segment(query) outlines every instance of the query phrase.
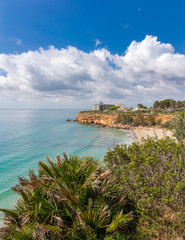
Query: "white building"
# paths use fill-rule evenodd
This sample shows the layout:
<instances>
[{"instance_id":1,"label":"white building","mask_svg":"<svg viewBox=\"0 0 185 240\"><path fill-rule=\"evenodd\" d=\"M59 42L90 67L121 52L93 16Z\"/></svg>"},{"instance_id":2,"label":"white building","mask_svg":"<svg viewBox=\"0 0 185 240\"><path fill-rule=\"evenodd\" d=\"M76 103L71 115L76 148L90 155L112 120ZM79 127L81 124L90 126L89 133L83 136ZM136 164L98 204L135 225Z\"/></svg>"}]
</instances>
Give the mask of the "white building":
<instances>
[{"instance_id":1,"label":"white building","mask_svg":"<svg viewBox=\"0 0 185 240\"><path fill-rule=\"evenodd\" d=\"M94 110L98 110L102 111L106 110L110 107L116 106L112 104L104 104L101 102L97 104L93 104L92 109L92 110L96 111Z\"/></svg>"},{"instance_id":2,"label":"white building","mask_svg":"<svg viewBox=\"0 0 185 240\"><path fill-rule=\"evenodd\" d=\"M118 103L114 105L121 109L125 109L126 107L124 104Z\"/></svg>"}]
</instances>

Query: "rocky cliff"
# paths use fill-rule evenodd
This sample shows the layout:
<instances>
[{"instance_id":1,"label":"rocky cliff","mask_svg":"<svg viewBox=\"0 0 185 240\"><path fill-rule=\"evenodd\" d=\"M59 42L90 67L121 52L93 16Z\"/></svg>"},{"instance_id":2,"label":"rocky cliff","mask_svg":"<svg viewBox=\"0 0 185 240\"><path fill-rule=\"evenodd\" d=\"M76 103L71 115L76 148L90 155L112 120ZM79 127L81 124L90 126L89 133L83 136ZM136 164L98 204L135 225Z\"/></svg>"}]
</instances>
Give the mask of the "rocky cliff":
<instances>
[{"instance_id":1,"label":"rocky cliff","mask_svg":"<svg viewBox=\"0 0 185 240\"><path fill-rule=\"evenodd\" d=\"M163 115L162 114L158 115L154 116L156 115L153 116L155 122L157 122L159 119L161 122L161 124L163 124L167 122L168 121L172 120L174 117L174 115Z\"/></svg>"},{"instance_id":2,"label":"rocky cliff","mask_svg":"<svg viewBox=\"0 0 185 240\"><path fill-rule=\"evenodd\" d=\"M130 129L132 127L129 125L124 125L120 123L117 123L117 120L119 116L119 114L109 114L86 112L80 112L76 117L76 121L83 124L92 124L97 125L106 126L114 128ZM155 122L156 123L160 121L161 123L162 124L166 122L172 120L170 119L174 118L174 115L154 115L153 118ZM141 116L144 118L148 116L143 114ZM135 118L135 116L133 116L130 114L131 117Z\"/></svg>"},{"instance_id":3,"label":"rocky cliff","mask_svg":"<svg viewBox=\"0 0 185 240\"><path fill-rule=\"evenodd\" d=\"M117 114L100 114L96 113L84 112L85 113L80 113L76 116L76 120L80 123L85 124L92 124L97 125L106 126L114 128L118 128L129 129L129 126L125 125L123 125L120 123L116 123L117 119L119 115Z\"/></svg>"}]
</instances>

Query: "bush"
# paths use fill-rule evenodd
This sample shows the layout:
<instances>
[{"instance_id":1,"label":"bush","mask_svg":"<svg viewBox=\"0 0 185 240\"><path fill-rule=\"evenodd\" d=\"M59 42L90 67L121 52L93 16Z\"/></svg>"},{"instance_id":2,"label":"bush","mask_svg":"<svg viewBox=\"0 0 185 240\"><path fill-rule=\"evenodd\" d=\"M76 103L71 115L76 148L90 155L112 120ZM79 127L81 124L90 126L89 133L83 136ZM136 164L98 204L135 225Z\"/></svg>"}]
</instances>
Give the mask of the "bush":
<instances>
[{"instance_id":1,"label":"bush","mask_svg":"<svg viewBox=\"0 0 185 240\"><path fill-rule=\"evenodd\" d=\"M134 143L130 146L118 146L106 153L105 160L111 170L124 187L124 191L131 200L135 202L139 213L141 214L140 223L138 230L140 233L142 239L179 239L184 239L185 235L184 226L185 228L185 144L182 142L177 143L171 139L168 138L159 140L150 139L146 140L141 145Z\"/></svg>"},{"instance_id":2,"label":"bush","mask_svg":"<svg viewBox=\"0 0 185 240\"><path fill-rule=\"evenodd\" d=\"M150 139L145 140L142 144L134 143L130 146L116 146L113 150L109 150L106 154L104 163L98 161L91 157L80 157L76 156L68 157L64 154L64 159L58 156L53 163L48 157L48 164L44 162L39 162L39 176L36 176L32 170L29 174L29 179L23 178L19 178L19 184L14 189L21 196L13 210L1 209L4 213L4 219L3 224L0 228L0 238L3 240L38 240L42 239L47 240L104 240L124 240L163 239L168 240L185 239L185 143L181 141L177 143L171 139L167 138L162 140Z\"/></svg>"},{"instance_id":3,"label":"bush","mask_svg":"<svg viewBox=\"0 0 185 240\"><path fill-rule=\"evenodd\" d=\"M123 200L124 193L122 191L122 187L115 177L110 175L110 171L104 169L98 161L91 157L80 158L76 156L68 158L65 154L63 158L57 157L55 163L48 158L49 163L39 162L39 178L30 170L29 179L19 178L20 184L14 188L21 196L13 210L0 209L5 213L4 224L0 229L0 238L6 240L38 240L42 239L47 240L59 240L63 239L70 240L78 240L125 239L133 232L136 225L134 214L134 205L126 196Z\"/></svg>"},{"instance_id":4,"label":"bush","mask_svg":"<svg viewBox=\"0 0 185 240\"><path fill-rule=\"evenodd\" d=\"M119 108L116 106L111 106L113 107L109 107L108 110L117 110Z\"/></svg>"},{"instance_id":5,"label":"bush","mask_svg":"<svg viewBox=\"0 0 185 240\"><path fill-rule=\"evenodd\" d=\"M136 115L134 119L133 117L133 121L132 125L135 126L144 126L148 125L143 116L141 115Z\"/></svg>"},{"instance_id":6,"label":"bush","mask_svg":"<svg viewBox=\"0 0 185 240\"><path fill-rule=\"evenodd\" d=\"M166 122L161 125L162 128L166 128L170 130L174 129L174 120L172 120L174 119L170 120Z\"/></svg>"},{"instance_id":7,"label":"bush","mask_svg":"<svg viewBox=\"0 0 185 240\"><path fill-rule=\"evenodd\" d=\"M156 124L154 119L152 115L149 115L146 119L146 120L148 124L148 126L155 126Z\"/></svg>"},{"instance_id":8,"label":"bush","mask_svg":"<svg viewBox=\"0 0 185 240\"><path fill-rule=\"evenodd\" d=\"M131 115L125 114L120 114L117 120L117 122L122 123L124 125L128 125L126 124L131 125L133 121L133 117L129 116Z\"/></svg>"},{"instance_id":9,"label":"bush","mask_svg":"<svg viewBox=\"0 0 185 240\"><path fill-rule=\"evenodd\" d=\"M159 126L161 125L162 121L162 119L158 119L156 122L156 125Z\"/></svg>"},{"instance_id":10,"label":"bush","mask_svg":"<svg viewBox=\"0 0 185 240\"><path fill-rule=\"evenodd\" d=\"M180 112L182 113L178 113L175 118L163 124L162 127L164 127L172 130L172 128L175 132L174 135L178 141L184 140L185 138L185 112Z\"/></svg>"},{"instance_id":11,"label":"bush","mask_svg":"<svg viewBox=\"0 0 185 240\"><path fill-rule=\"evenodd\" d=\"M174 126L175 132L174 136L176 137L178 141L185 139L185 112L181 112L181 113L177 115L174 121Z\"/></svg>"}]
</instances>

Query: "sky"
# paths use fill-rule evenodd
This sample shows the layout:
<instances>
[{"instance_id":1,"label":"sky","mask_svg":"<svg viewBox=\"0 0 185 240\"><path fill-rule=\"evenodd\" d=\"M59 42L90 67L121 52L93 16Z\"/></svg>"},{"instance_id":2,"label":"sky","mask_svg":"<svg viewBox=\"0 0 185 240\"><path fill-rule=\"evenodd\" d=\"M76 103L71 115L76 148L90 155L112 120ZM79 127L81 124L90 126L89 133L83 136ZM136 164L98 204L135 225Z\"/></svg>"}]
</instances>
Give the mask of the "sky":
<instances>
[{"instance_id":1,"label":"sky","mask_svg":"<svg viewBox=\"0 0 185 240\"><path fill-rule=\"evenodd\" d=\"M185 16L184 12L185 6L185 1L133 0L128 1L120 0L100 0L0 0L0 109L8 109L67 108L89 109L93 103L101 102L108 103L122 103L129 107L133 107L140 103L149 106L153 105L154 101L169 98L177 100L185 100Z\"/></svg>"}]
</instances>

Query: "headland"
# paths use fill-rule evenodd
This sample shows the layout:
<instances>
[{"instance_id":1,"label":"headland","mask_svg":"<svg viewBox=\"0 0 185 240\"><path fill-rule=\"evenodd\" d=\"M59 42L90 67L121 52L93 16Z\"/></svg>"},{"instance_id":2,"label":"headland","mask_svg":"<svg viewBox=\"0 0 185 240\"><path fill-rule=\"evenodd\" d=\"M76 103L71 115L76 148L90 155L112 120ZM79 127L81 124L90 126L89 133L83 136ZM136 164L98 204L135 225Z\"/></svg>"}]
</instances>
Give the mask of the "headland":
<instances>
[{"instance_id":1,"label":"headland","mask_svg":"<svg viewBox=\"0 0 185 240\"><path fill-rule=\"evenodd\" d=\"M114 128L121 129L127 129L132 130L134 137L134 141L142 142L142 138L152 137L163 138L167 136L172 138L173 136L173 132L164 128L163 129L163 125L170 121L174 118L174 115L170 114L162 114L134 113L125 113L108 112L86 111L80 111L76 117L75 121L76 121L81 124L87 124L96 125L104 127Z\"/></svg>"}]
</instances>

